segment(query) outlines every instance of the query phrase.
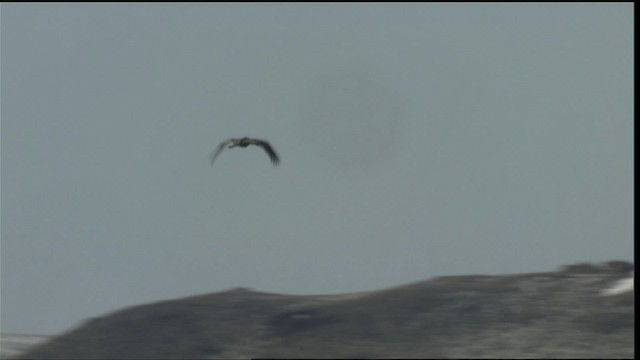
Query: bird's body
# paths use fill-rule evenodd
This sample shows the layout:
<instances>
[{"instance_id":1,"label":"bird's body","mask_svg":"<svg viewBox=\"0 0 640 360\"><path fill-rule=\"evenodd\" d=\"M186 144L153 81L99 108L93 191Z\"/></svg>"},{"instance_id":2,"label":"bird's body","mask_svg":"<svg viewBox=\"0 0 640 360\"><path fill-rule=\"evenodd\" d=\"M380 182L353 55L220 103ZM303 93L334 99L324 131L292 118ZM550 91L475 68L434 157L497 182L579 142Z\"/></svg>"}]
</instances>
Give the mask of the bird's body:
<instances>
[{"instance_id":1,"label":"bird's body","mask_svg":"<svg viewBox=\"0 0 640 360\"><path fill-rule=\"evenodd\" d=\"M280 160L276 152L266 140L256 139L245 137L241 138L234 138L228 139L220 143L216 149L210 155L210 163L212 167L213 164L218 155L223 151L225 147L230 148L236 147L236 146L244 148L248 147L250 145L256 145L262 147L270 158L273 165L276 166L279 164Z\"/></svg>"}]
</instances>

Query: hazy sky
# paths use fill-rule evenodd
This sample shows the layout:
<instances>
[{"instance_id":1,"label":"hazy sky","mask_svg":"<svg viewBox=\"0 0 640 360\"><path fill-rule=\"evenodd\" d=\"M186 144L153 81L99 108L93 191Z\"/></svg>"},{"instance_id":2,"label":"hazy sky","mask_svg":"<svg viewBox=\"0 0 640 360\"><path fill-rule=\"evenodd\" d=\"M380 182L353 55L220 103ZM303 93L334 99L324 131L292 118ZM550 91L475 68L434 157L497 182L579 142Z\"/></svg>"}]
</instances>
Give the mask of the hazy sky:
<instances>
[{"instance_id":1,"label":"hazy sky","mask_svg":"<svg viewBox=\"0 0 640 360\"><path fill-rule=\"evenodd\" d=\"M66 331L90 318L132 305L242 287L276 293L319 294L375 290L444 275L512 273L555 270L563 264L633 259L633 73L633 4L132 4L1 4L1 331L51 334ZM242 135L269 139L281 156L281 166L275 169L259 148L226 150L211 169L207 157L221 140Z\"/></svg>"}]
</instances>

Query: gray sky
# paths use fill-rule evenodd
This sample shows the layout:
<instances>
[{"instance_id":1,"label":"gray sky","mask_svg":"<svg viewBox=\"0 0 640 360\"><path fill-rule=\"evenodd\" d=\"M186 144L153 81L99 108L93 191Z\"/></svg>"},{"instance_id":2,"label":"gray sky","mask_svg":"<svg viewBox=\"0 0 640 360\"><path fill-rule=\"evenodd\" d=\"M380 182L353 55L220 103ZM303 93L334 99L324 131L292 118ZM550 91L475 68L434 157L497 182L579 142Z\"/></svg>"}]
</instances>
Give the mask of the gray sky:
<instances>
[{"instance_id":1,"label":"gray sky","mask_svg":"<svg viewBox=\"0 0 640 360\"><path fill-rule=\"evenodd\" d=\"M512 273L550 270L579 261L633 260L633 4L277 4L1 4L1 281L2 332L60 333L80 324L84 319L142 303L242 287L277 293L314 294L374 290L443 275ZM268 139L283 158L280 168L274 168L260 148L226 150L211 169L207 157L221 140L242 135Z\"/></svg>"}]
</instances>

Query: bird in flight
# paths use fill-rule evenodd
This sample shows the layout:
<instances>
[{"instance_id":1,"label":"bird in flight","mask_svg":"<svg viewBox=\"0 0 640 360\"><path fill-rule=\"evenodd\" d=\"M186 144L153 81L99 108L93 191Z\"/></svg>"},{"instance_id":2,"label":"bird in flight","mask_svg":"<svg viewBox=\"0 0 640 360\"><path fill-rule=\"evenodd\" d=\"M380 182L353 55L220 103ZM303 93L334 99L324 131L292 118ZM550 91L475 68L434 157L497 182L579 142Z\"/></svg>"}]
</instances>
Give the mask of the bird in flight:
<instances>
[{"instance_id":1,"label":"bird in flight","mask_svg":"<svg viewBox=\"0 0 640 360\"><path fill-rule=\"evenodd\" d=\"M276 166L279 164L280 160L276 152L267 141L259 139L254 139L246 137L241 138L234 138L228 139L220 143L216 149L210 154L210 163L212 167L215 160L226 147L231 148L238 146L244 148L250 145L255 145L259 146L264 149L264 150L270 158L273 165Z\"/></svg>"}]
</instances>

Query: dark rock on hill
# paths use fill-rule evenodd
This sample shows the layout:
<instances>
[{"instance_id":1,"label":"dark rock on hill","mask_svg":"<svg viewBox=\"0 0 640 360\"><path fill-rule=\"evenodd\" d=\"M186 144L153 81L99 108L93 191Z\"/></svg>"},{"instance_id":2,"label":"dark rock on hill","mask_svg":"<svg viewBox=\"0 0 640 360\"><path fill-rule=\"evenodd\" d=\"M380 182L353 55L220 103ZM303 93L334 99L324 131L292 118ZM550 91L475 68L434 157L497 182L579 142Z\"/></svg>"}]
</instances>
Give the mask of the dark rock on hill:
<instances>
[{"instance_id":1,"label":"dark rock on hill","mask_svg":"<svg viewBox=\"0 0 640 360\"><path fill-rule=\"evenodd\" d=\"M241 289L133 307L91 320L82 326L24 354L22 358L99 359L151 358L156 359L253 358L482 358L634 358L634 292L630 291L613 296L602 296L601 291L627 275L633 268L632 264L618 261L599 265L583 264L568 266L556 272L495 276L462 276L444 277L380 291L330 296L296 296L265 293Z\"/></svg>"}]
</instances>

